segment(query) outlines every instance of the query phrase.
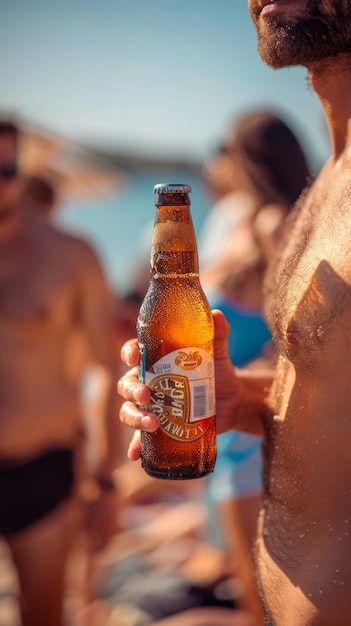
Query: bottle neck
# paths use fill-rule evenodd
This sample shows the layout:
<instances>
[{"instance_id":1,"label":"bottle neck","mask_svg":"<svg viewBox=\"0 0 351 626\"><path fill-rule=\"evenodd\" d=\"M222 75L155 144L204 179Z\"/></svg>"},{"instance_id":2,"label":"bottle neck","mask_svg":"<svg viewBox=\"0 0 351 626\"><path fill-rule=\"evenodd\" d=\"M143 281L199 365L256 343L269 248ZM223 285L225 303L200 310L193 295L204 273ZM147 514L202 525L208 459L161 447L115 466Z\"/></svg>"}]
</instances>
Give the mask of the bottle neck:
<instances>
[{"instance_id":1,"label":"bottle neck","mask_svg":"<svg viewBox=\"0 0 351 626\"><path fill-rule=\"evenodd\" d=\"M158 205L157 207L153 235L151 257L151 263L152 275L154 278L187 276L198 277L199 271L198 255L195 234L189 205L184 204L182 205Z\"/></svg>"}]
</instances>

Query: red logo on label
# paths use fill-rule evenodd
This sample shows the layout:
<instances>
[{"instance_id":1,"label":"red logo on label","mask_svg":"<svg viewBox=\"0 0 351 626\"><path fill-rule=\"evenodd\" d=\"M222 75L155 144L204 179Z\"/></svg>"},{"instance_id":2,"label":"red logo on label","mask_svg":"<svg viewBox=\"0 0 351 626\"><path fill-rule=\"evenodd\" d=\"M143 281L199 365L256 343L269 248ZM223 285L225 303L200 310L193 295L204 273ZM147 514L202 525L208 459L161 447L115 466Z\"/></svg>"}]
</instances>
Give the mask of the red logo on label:
<instances>
[{"instance_id":1,"label":"red logo on label","mask_svg":"<svg viewBox=\"0 0 351 626\"><path fill-rule=\"evenodd\" d=\"M197 368L202 362L202 358L199 352L197 351L187 353L182 351L178 353L178 355L175 359L175 364L179 367L184 370L192 370Z\"/></svg>"}]
</instances>

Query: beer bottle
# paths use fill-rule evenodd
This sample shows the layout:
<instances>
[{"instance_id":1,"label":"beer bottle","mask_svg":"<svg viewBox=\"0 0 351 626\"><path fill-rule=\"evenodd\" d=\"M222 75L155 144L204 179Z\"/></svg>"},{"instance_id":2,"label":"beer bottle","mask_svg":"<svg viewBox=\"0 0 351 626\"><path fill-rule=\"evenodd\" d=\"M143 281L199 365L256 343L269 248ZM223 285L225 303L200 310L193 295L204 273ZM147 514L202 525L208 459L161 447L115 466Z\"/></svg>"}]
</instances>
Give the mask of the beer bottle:
<instances>
[{"instance_id":1,"label":"beer bottle","mask_svg":"<svg viewBox=\"0 0 351 626\"><path fill-rule=\"evenodd\" d=\"M207 300L200 284L198 256L194 229L190 209L190 186L182 184L159 184L154 187L156 211L151 250L151 280L137 319L137 334L141 353L140 378L151 389L151 400L147 408L159 416L160 428L154 433L142 432L142 466L149 475L163 479L180 480L198 478L213 471L216 457L215 395L214 382L213 337L214 332L212 314Z\"/></svg>"}]
</instances>

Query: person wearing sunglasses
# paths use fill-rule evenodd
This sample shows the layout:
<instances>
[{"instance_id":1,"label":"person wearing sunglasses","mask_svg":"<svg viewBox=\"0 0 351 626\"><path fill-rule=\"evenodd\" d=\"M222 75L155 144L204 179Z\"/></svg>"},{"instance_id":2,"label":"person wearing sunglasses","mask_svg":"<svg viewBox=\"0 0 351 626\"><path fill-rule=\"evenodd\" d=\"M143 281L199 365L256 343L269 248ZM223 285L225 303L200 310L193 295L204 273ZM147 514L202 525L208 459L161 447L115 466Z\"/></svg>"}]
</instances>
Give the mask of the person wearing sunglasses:
<instances>
[{"instance_id":1,"label":"person wearing sunglasses","mask_svg":"<svg viewBox=\"0 0 351 626\"><path fill-rule=\"evenodd\" d=\"M0 124L0 219L9 212L11 208L17 201L19 193L19 184L17 158L17 151L18 131L13 123L5 121Z\"/></svg>"},{"instance_id":2,"label":"person wearing sunglasses","mask_svg":"<svg viewBox=\"0 0 351 626\"><path fill-rule=\"evenodd\" d=\"M106 420L100 431L106 434L106 450L97 458L93 476L87 469L83 461L85 443L80 403L80 385L84 367L90 362L97 363L105 369L108 381L114 381L121 370L115 354L114 303L99 262L92 248L84 241L63 232L25 208L25 199L17 161L20 133L15 125L5 120L0 121L0 534L6 542L16 566L20 588L22 626L62 626L65 569L74 540L85 524L90 528L90 536L101 546L117 528L115 511L117 500L111 475L121 456L118 422L107 410L115 404L106 401ZM72 368L72 339L81 336L84 347L79 367ZM112 384L108 391L110 400L117 395ZM89 494L89 504L83 499Z\"/></svg>"}]
</instances>

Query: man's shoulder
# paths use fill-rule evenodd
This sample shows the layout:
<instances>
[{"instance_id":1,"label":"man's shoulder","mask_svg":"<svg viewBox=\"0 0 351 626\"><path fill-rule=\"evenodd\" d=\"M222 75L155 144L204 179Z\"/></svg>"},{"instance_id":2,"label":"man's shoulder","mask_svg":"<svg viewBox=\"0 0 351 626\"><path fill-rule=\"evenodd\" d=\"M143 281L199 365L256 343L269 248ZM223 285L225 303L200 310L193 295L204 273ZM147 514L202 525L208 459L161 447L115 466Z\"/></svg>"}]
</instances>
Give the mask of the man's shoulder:
<instances>
[{"instance_id":1,"label":"man's shoulder","mask_svg":"<svg viewBox=\"0 0 351 626\"><path fill-rule=\"evenodd\" d=\"M46 235L54 243L58 246L64 247L73 252L84 254L90 254L94 255L93 246L88 240L77 234L65 230L59 226L48 223L42 225L45 230L46 228Z\"/></svg>"},{"instance_id":2,"label":"man's shoulder","mask_svg":"<svg viewBox=\"0 0 351 626\"><path fill-rule=\"evenodd\" d=\"M58 226L50 224L49 222L33 223L33 229L36 231L38 242L41 242L46 252L50 252L50 255L59 257L65 264L76 267L81 266L87 270L89 267L95 267L100 264L96 253L92 244L82 237L75 233L69 232Z\"/></svg>"}]
</instances>

